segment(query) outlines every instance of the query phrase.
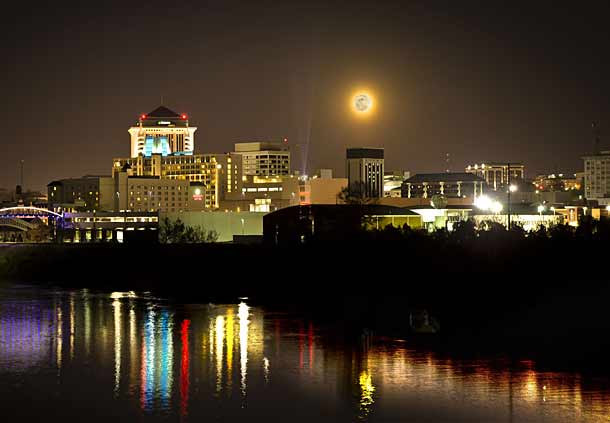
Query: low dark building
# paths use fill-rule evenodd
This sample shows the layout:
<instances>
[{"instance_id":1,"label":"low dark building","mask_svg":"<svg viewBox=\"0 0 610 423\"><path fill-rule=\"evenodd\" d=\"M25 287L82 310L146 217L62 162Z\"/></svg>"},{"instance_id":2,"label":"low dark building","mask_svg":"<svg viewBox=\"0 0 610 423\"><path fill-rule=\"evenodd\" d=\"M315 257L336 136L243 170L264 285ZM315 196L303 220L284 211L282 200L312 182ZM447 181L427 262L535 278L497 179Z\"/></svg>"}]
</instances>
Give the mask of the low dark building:
<instances>
[{"instance_id":1,"label":"low dark building","mask_svg":"<svg viewBox=\"0 0 610 423\"><path fill-rule=\"evenodd\" d=\"M294 206L282 209L268 214L263 217L263 235L264 243L271 245L290 245L308 243L315 241L344 241L355 237L363 227L382 229L389 224L399 228L406 224L413 228L421 228L421 216L416 213L404 208L380 205L309 205L305 206Z\"/></svg>"}]
</instances>

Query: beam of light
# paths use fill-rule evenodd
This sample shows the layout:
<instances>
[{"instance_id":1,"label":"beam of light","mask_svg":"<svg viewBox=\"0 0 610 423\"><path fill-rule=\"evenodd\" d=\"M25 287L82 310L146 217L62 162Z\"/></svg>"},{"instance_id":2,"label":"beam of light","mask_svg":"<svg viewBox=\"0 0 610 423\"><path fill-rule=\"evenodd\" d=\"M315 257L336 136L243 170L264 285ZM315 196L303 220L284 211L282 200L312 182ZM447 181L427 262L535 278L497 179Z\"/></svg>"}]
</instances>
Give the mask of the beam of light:
<instances>
[{"instance_id":1,"label":"beam of light","mask_svg":"<svg viewBox=\"0 0 610 423\"><path fill-rule=\"evenodd\" d=\"M216 365L216 393L219 394L222 389L222 374L223 356L224 332L224 317L220 315L216 317L215 324L215 343Z\"/></svg>"},{"instance_id":2,"label":"beam of light","mask_svg":"<svg viewBox=\"0 0 610 423\"><path fill-rule=\"evenodd\" d=\"M249 307L243 302L238 305L239 328L240 350L240 364L241 386L241 394L244 399L246 396L247 363L248 359L248 328L249 322L248 318L249 314Z\"/></svg>"},{"instance_id":3,"label":"beam of light","mask_svg":"<svg viewBox=\"0 0 610 423\"><path fill-rule=\"evenodd\" d=\"M232 376L233 350L234 346L233 343L235 335L234 328L234 322L233 309L229 308L227 311L226 328L226 337L227 359L227 391L231 394L232 384Z\"/></svg>"},{"instance_id":4,"label":"beam of light","mask_svg":"<svg viewBox=\"0 0 610 423\"><path fill-rule=\"evenodd\" d=\"M120 381L121 367L121 346L122 342L121 325L122 322L121 317L121 303L117 298L112 302L114 317L114 355L115 365L114 374L115 378L114 385L114 391L115 399L119 394Z\"/></svg>"},{"instance_id":5,"label":"beam of light","mask_svg":"<svg viewBox=\"0 0 610 423\"><path fill-rule=\"evenodd\" d=\"M181 342L182 350L180 379L181 383L180 390L180 412L181 416L186 416L188 412L189 388L190 383L189 368L190 365L189 360L190 356L189 349L189 334L190 320L186 319L182 321L181 328Z\"/></svg>"}]
</instances>

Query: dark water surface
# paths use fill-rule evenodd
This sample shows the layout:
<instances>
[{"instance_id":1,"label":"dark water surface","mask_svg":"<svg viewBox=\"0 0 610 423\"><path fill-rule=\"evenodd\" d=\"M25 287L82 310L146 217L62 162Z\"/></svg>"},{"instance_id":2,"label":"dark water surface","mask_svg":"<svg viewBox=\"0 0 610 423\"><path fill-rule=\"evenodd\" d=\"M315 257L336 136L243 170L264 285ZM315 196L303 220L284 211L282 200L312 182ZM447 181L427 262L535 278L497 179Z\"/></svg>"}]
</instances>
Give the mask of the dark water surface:
<instances>
[{"instance_id":1,"label":"dark water surface","mask_svg":"<svg viewBox=\"0 0 610 423\"><path fill-rule=\"evenodd\" d=\"M610 386L606 379L570 373L540 372L533 361L509 361L505 359L462 359L414 348L407 340L375 339L369 347L357 341L349 343L338 340L337 334L308 319L249 306L247 298L231 304L180 305L134 293L101 294L82 291L56 291L19 287L0 288L0 411L3 421L259 421L301 422L310 421L463 422L607 422L610 417Z\"/></svg>"}]
</instances>

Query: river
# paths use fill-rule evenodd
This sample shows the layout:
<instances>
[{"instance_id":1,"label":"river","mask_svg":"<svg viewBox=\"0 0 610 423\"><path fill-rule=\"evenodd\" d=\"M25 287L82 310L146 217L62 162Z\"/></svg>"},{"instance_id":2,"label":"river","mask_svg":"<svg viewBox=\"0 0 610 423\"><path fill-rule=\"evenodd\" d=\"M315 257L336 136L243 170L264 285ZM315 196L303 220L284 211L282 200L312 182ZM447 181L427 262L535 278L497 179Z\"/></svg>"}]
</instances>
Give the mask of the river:
<instances>
[{"instance_id":1,"label":"river","mask_svg":"<svg viewBox=\"0 0 610 423\"><path fill-rule=\"evenodd\" d=\"M610 415L610 385L605 377L541 370L540 364L528 359L515 360L502 356L451 355L411 345L410 340L362 336L349 340L337 335L337 330L306 316L249 305L249 298L237 298L230 304L178 304L137 292L96 293L85 290L53 290L14 285L0 289L0 408L5 421L186 421L266 421L475 422L607 422Z\"/></svg>"}]
</instances>

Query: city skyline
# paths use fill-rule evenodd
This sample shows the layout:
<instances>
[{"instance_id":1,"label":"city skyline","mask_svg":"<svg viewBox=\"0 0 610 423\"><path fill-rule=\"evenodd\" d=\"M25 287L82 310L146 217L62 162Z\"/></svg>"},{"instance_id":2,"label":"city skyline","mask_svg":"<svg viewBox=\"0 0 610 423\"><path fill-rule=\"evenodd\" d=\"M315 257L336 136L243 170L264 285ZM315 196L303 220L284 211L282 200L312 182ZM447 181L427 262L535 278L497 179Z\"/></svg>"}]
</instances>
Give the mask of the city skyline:
<instances>
[{"instance_id":1,"label":"city skyline","mask_svg":"<svg viewBox=\"0 0 610 423\"><path fill-rule=\"evenodd\" d=\"M6 24L9 31L3 42L6 76L1 88L14 102L3 104L7 141L0 162L0 186L11 189L18 183L20 160L25 160L25 188L42 189L51 179L110 173L110 158L127 154L128 129L140 114L151 111L161 104L188 116L199 126L197 152L229 152L235 142L287 138L294 156L293 170L299 170L303 156L308 158L308 169L333 168L341 177L346 147L384 147L387 157L386 169L407 169L412 173L444 171L448 152L451 171L462 171L467 163L488 161L523 161L530 176L540 172L573 172L582 170L581 158L594 148L592 121L598 122L604 149L610 98L602 47L608 31L602 24L602 5L572 10L534 5L527 8L461 5L458 10L413 3L407 8L390 3L377 7L341 2L325 7L315 2L305 6L296 3L229 6L220 3L182 4L169 11L153 1L145 14L138 7L110 4L104 13L84 7L71 9L67 6L19 10ZM363 85L375 92L376 112L372 119L356 120L346 105L346 98ZM152 29L160 18L175 30L169 37Z\"/></svg>"}]
</instances>

